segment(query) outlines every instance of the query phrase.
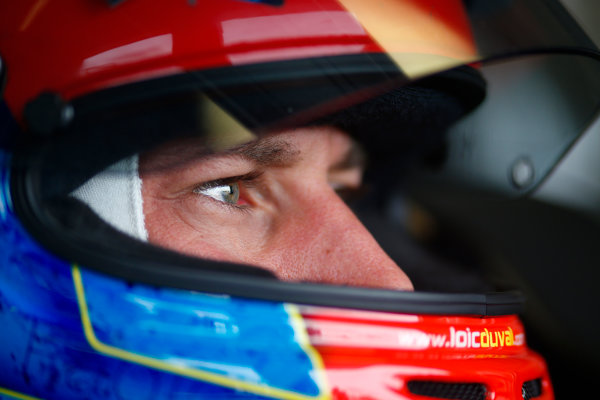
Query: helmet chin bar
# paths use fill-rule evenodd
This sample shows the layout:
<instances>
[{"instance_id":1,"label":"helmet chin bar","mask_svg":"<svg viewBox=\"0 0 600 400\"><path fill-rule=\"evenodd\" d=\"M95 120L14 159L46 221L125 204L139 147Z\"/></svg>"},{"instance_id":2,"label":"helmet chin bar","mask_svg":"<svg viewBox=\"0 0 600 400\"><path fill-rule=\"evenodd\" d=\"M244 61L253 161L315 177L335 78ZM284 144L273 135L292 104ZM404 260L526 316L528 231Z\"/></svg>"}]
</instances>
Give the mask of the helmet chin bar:
<instances>
[{"instance_id":1,"label":"helmet chin bar","mask_svg":"<svg viewBox=\"0 0 600 400\"><path fill-rule=\"evenodd\" d=\"M514 313L517 297L509 295L452 295L374 290L309 284L293 284L248 274L251 269L239 267L237 272L220 263L212 271L195 260L186 260L175 254L168 255L109 229L104 236L105 251L112 238L128 251L99 259L80 253L92 243L83 243L63 229L59 235L39 236L33 226L26 226L37 238L29 236L6 203L7 176L0 174L0 226L8 239L0 242L0 285L2 306L11 306L10 315L0 314L12 348L29 350L0 353L0 362L9 367L1 382L0 393L19 398L32 395L66 399L82 392L79 385L56 385L49 388L43 383L48 375L62 383L76 367L77 374L94 377L91 387L105 397L122 397L135 391L135 396L149 392L146 386L167 391L165 398L174 392L197 393L213 398L253 398L302 399L345 398L352 395L404 399L451 394L456 398L481 399L491 396L528 396L552 399L552 390L543 361L526 347L523 327ZM56 245L70 246L68 253L89 261L84 267L50 255L37 242L58 252ZM22 219L25 223L36 221L39 228L44 209L16 208L20 216L41 211L41 215ZM25 182L17 177L12 184L13 199L21 201ZM88 225L81 216L70 224ZM135 246L149 258L142 261ZM38 376L25 385L24 376ZM357 308L389 311L362 311Z\"/></svg>"}]
</instances>

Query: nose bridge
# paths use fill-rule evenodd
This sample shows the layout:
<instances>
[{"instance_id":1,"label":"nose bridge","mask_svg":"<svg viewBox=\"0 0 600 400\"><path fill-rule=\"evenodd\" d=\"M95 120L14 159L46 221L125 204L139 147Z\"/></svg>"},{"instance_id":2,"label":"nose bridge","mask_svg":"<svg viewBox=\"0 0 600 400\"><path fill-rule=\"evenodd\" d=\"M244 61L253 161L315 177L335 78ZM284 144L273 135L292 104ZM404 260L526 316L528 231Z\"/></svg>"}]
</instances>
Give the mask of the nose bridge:
<instances>
[{"instance_id":1,"label":"nose bridge","mask_svg":"<svg viewBox=\"0 0 600 400\"><path fill-rule=\"evenodd\" d=\"M364 245L376 245L379 247L371 234L362 223L345 202L336 195L331 197L328 201L326 207L318 208L315 212L318 218L324 222L321 226L323 230L323 235L328 239L333 239L333 242L339 244L338 239L344 238L348 241L355 241Z\"/></svg>"},{"instance_id":2,"label":"nose bridge","mask_svg":"<svg viewBox=\"0 0 600 400\"><path fill-rule=\"evenodd\" d=\"M304 225L300 230L306 233L310 232L303 260L311 266L311 271L320 281L340 284L412 290L412 283L400 268L383 250L370 233L345 203L333 190L329 189L325 194L322 190L319 196L305 198L303 218L299 222Z\"/></svg>"},{"instance_id":3,"label":"nose bridge","mask_svg":"<svg viewBox=\"0 0 600 400\"><path fill-rule=\"evenodd\" d=\"M342 255L351 255L364 262L365 257L371 260L382 257L389 258L381 248L371 234L350 209L339 197L336 196L328 201L327 207L316 210L316 218L322 222L319 226L319 230L318 243L322 246Z\"/></svg>"}]
</instances>

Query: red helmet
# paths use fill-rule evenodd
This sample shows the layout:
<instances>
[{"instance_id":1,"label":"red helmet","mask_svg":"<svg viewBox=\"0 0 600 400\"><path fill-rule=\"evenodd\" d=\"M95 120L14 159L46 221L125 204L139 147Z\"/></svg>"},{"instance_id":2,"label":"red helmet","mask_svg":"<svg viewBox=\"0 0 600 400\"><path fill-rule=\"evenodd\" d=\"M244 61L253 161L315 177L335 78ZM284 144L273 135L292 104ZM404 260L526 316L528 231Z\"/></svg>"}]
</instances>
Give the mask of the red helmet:
<instances>
[{"instance_id":1,"label":"red helmet","mask_svg":"<svg viewBox=\"0 0 600 400\"><path fill-rule=\"evenodd\" d=\"M7 352L0 351L0 363L10 366L7 377L0 376L0 397L92 398L177 398L182 392L212 398L351 399L461 398L554 398L545 361L526 345L524 328L517 316L523 296L493 290L530 289L524 284L505 284L506 273L496 273L497 259L477 268L487 245L470 250L460 238L443 236L438 226L461 215L461 207L484 193L513 197L529 193L539 184L580 134L600 105L599 52L560 4L533 0L518 2L403 0L242 0L168 1L33 0L0 5L0 71L4 77L0 161L0 242L5 243L0 268L0 320L6 321ZM312 186L296 192L269 171L285 169L291 160L304 160L305 171L323 160L309 151L329 157L344 146L344 157L326 165L328 175L342 164L363 165L364 153L369 160L363 183L372 190L350 206L334 203ZM191 208L182 192L245 209L286 192L263 208L270 221L242 219L229 211L215 218L214 205ZM354 182L353 174L334 174L336 179L326 182L337 197ZM425 245L435 227L444 249L431 255ZM264 166L258 172L231 162L233 156ZM147 194L180 183L174 197ZM370 265L367 246L384 248ZM405 271L417 291L390 290L404 287ZM276 234L290 221L286 242ZM315 212L306 213L296 205L296 197ZM258 186L261 196L244 197ZM294 206L280 207L283 197ZM303 174L286 174L301 182Z\"/></svg>"},{"instance_id":2,"label":"red helmet","mask_svg":"<svg viewBox=\"0 0 600 400\"><path fill-rule=\"evenodd\" d=\"M476 56L468 21L460 1L450 1L441 5L434 1L412 2L385 1L369 7L358 1L283 2L237 1L231 4L222 2L165 4L128 1L112 6L107 2L87 2L75 1L56 4L43 2L12 5L3 9L3 55L5 63L11 71L5 98L18 116L25 103L44 91L57 92L66 100L100 89L145 79L202 69L327 56L389 52L397 55L404 72L412 77L473 60ZM406 15L399 37L396 26L396 15ZM437 59L425 63L424 57ZM24 66L12 70L11 65Z\"/></svg>"}]
</instances>

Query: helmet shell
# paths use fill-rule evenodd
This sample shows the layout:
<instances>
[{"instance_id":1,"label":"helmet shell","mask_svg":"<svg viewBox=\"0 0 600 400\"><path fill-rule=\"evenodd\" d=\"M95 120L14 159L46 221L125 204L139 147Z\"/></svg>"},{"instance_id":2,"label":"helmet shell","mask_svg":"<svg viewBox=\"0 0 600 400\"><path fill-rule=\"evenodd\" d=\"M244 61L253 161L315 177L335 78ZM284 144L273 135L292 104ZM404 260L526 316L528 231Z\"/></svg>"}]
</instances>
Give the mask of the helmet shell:
<instances>
[{"instance_id":1,"label":"helmet shell","mask_svg":"<svg viewBox=\"0 0 600 400\"><path fill-rule=\"evenodd\" d=\"M186 71L222 66L332 55L387 52L442 54L448 57L461 58L474 54L468 23L459 1L427 1L381 2L377 7L364 9L360 2L352 1L321 0L315 1L287 0L280 6L275 6L266 1L211 0L198 3L194 1L124 1L114 7L111 2L68 0L57 2L27 0L15 4L7 3L0 6L0 47L10 75L5 96L14 114L20 116L25 103L44 91L56 92L66 99L118 84ZM399 36L396 28L392 39L387 36L395 19L381 20L382 15L397 15L397 11L407 15ZM366 27L375 31L373 36Z\"/></svg>"}]
</instances>

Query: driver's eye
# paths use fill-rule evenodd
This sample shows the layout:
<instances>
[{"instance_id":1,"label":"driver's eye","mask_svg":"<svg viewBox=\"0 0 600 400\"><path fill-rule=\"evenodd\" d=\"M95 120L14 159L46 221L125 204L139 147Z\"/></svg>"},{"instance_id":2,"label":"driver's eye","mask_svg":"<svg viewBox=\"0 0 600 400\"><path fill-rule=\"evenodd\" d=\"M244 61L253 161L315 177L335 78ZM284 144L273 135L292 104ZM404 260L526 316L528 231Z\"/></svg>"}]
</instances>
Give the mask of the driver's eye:
<instances>
[{"instance_id":1,"label":"driver's eye","mask_svg":"<svg viewBox=\"0 0 600 400\"><path fill-rule=\"evenodd\" d=\"M238 182L222 183L224 182L213 181L205 184L198 188L194 189L194 192L199 194L204 195L221 202L234 205L238 204L240 193L239 184Z\"/></svg>"}]
</instances>

